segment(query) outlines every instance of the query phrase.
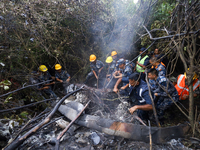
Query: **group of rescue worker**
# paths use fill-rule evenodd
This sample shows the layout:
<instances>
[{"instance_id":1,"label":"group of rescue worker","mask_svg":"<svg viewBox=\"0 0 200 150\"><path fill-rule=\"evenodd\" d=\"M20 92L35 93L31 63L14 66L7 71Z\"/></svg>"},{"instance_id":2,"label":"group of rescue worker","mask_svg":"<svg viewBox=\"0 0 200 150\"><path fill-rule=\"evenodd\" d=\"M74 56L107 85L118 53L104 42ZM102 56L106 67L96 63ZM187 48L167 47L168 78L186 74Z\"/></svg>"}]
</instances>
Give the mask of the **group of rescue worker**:
<instances>
[{"instance_id":1,"label":"group of rescue worker","mask_svg":"<svg viewBox=\"0 0 200 150\"><path fill-rule=\"evenodd\" d=\"M189 90L188 86L189 84L187 80L186 74L182 74L178 76L176 85L169 80L166 76L166 69L167 61L164 55L160 54L159 50L157 49L152 53L151 58L147 53L144 47L140 49L140 54L137 59L136 64L126 59L123 56L119 57L117 51L112 51L110 56L105 61L107 65L104 65L104 63L97 59L94 54L90 55L90 62L91 72L87 75L85 83L86 85L91 78L96 78L97 81L100 80L103 68L106 67L106 76L104 73L104 78L106 78L106 83L102 86L105 88L113 88L113 92L118 93L129 97L129 99L133 106L128 110L132 115L136 110L139 117L144 120L149 120L150 118L154 118L152 111L153 112L152 102L154 102L158 118L162 123L164 119L164 114L166 110L175 103L180 100L184 100L188 98L189 94ZM193 80L193 84L194 96L197 96L199 93L199 83L198 77L195 73Z\"/></svg>"},{"instance_id":2,"label":"group of rescue worker","mask_svg":"<svg viewBox=\"0 0 200 150\"><path fill-rule=\"evenodd\" d=\"M139 117L144 120L148 120L153 117L152 109L153 111L152 103L154 102L158 118L160 121L164 121L164 114L166 110L175 103L181 100L188 99L189 95L189 85L193 84L194 97L199 96L199 82L197 74L194 74L193 81L189 83L187 79L186 73L179 75L177 79L177 84L172 83L166 76L166 66L168 65L167 60L156 48L151 55L147 55L147 49L143 47L140 50L136 63L125 59L124 56L119 56L117 51L112 51L110 57L109 55L105 61L106 65L101 61L93 54L91 54L89 59L90 63L91 72L89 72L84 83L87 84L94 78L98 85L103 77L103 83L102 88L106 88L113 89L113 92L117 93L124 96L129 97L129 100L133 106L128 110L132 115L136 110ZM37 89L44 92L57 100L59 98L57 96L52 89L52 87L55 87L55 83L60 84L63 89L64 93L62 94L67 94L67 87L69 84L71 78L69 74L66 70L63 70L61 64L55 64L54 69L55 73L53 74L48 72L48 67L44 65L40 65L38 69L37 76L38 82L45 82L42 84L38 85Z\"/></svg>"},{"instance_id":3,"label":"group of rescue worker","mask_svg":"<svg viewBox=\"0 0 200 150\"><path fill-rule=\"evenodd\" d=\"M45 82L44 84L40 84L37 88L39 91L43 91L44 92L48 95L49 95L53 98L57 99L58 98L57 96L52 89L52 86L55 85L56 82L54 81L57 81L57 83L60 83L64 91L64 94L67 94L67 86L69 85L70 79L71 78L69 74L66 70L62 70L62 66L60 64L56 64L54 68L55 70L55 76L52 76L49 72L47 66L43 65L40 65L37 74L37 78L38 82Z\"/></svg>"}]
</instances>

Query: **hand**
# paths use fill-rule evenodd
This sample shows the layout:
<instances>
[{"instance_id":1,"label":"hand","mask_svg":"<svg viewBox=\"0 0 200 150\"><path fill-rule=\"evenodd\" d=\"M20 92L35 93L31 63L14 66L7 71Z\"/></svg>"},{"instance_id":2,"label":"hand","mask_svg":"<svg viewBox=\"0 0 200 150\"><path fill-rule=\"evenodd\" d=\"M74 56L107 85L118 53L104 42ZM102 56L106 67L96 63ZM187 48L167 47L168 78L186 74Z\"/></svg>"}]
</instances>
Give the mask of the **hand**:
<instances>
[{"instance_id":1,"label":"hand","mask_svg":"<svg viewBox=\"0 0 200 150\"><path fill-rule=\"evenodd\" d=\"M136 64L140 63L138 62L137 60Z\"/></svg>"},{"instance_id":2,"label":"hand","mask_svg":"<svg viewBox=\"0 0 200 150\"><path fill-rule=\"evenodd\" d=\"M114 87L113 92L117 93L118 91L118 89Z\"/></svg>"},{"instance_id":3,"label":"hand","mask_svg":"<svg viewBox=\"0 0 200 150\"><path fill-rule=\"evenodd\" d=\"M98 80L98 76L96 76L97 81Z\"/></svg>"},{"instance_id":4,"label":"hand","mask_svg":"<svg viewBox=\"0 0 200 150\"><path fill-rule=\"evenodd\" d=\"M158 96L158 93L153 94L156 96Z\"/></svg>"},{"instance_id":5,"label":"hand","mask_svg":"<svg viewBox=\"0 0 200 150\"><path fill-rule=\"evenodd\" d=\"M188 99L189 97L189 95L185 94L181 97L183 97L183 99Z\"/></svg>"},{"instance_id":6,"label":"hand","mask_svg":"<svg viewBox=\"0 0 200 150\"><path fill-rule=\"evenodd\" d=\"M65 81L69 82L70 80L70 78L69 78Z\"/></svg>"},{"instance_id":7,"label":"hand","mask_svg":"<svg viewBox=\"0 0 200 150\"><path fill-rule=\"evenodd\" d=\"M134 106L129 109L129 111L132 115L138 108L137 107L137 105Z\"/></svg>"},{"instance_id":8,"label":"hand","mask_svg":"<svg viewBox=\"0 0 200 150\"><path fill-rule=\"evenodd\" d=\"M63 83L63 80L60 80L61 83Z\"/></svg>"},{"instance_id":9,"label":"hand","mask_svg":"<svg viewBox=\"0 0 200 150\"><path fill-rule=\"evenodd\" d=\"M121 87L122 90L125 90L126 88L126 86Z\"/></svg>"}]
</instances>

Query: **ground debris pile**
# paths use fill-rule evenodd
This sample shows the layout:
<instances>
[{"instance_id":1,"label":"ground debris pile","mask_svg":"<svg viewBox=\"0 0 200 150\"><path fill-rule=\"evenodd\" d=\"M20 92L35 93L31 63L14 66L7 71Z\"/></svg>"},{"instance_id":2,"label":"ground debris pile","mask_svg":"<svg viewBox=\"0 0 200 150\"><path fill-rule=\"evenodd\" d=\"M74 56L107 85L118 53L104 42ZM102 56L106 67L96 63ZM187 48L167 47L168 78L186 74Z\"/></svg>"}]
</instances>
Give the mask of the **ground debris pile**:
<instances>
[{"instance_id":1,"label":"ground debris pile","mask_svg":"<svg viewBox=\"0 0 200 150\"><path fill-rule=\"evenodd\" d=\"M108 91L92 89L88 90L86 86L85 91L80 91L69 96L60 106L54 116L49 122L43 126L17 147L21 150L30 149L55 149L55 140L66 127L70 124L70 120L74 120L79 112L80 112L88 101L91 100L88 106L82 114L60 139L59 149L92 149L149 149L149 137L148 133L149 127L142 125L143 122L135 115L130 115L127 110L131 106L126 100L126 98L120 98L112 93L108 94ZM151 130L153 142L158 144L153 144L153 149L187 149L181 142L181 137L183 137L182 127L176 126L171 128L159 129L156 127L152 127ZM6 142L13 140L17 135L20 140L24 133L28 131L35 126L50 114L50 110L46 110L31 120L23 127L15 124L8 121L6 126L1 127L0 137L6 137ZM78 89L73 85L69 91ZM166 135L170 132L175 132L170 136ZM57 102L53 102L51 107L54 107ZM14 124L12 131L10 125ZM4 149L13 149L8 147ZM2 120L1 123L3 125Z\"/></svg>"}]
</instances>

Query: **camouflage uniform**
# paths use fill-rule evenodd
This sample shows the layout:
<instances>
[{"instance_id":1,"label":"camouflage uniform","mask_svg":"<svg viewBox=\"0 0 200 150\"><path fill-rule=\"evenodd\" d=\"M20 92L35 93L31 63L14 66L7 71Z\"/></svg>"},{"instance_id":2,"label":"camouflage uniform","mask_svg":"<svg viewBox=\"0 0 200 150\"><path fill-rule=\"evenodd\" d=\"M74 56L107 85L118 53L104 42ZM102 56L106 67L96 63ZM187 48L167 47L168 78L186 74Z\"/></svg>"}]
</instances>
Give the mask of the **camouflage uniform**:
<instances>
[{"instance_id":1,"label":"camouflage uniform","mask_svg":"<svg viewBox=\"0 0 200 150\"><path fill-rule=\"evenodd\" d=\"M45 73L41 73L41 74L38 79L40 82L44 82L45 81L53 79L51 77L51 76L48 71ZM47 86L50 88L42 90L47 94L53 96L55 98L57 98L57 95L52 91L51 86ZM38 88L42 88L44 86L46 86L44 85L49 83L51 82L48 82L44 83L45 84L39 86Z\"/></svg>"},{"instance_id":2,"label":"camouflage uniform","mask_svg":"<svg viewBox=\"0 0 200 150\"><path fill-rule=\"evenodd\" d=\"M131 75L133 71L132 72L132 67L130 65L126 65L124 69L122 70L121 68L120 70L122 74L122 82L125 84L129 83L129 78L127 78Z\"/></svg>"},{"instance_id":3,"label":"camouflage uniform","mask_svg":"<svg viewBox=\"0 0 200 150\"><path fill-rule=\"evenodd\" d=\"M158 71L158 76L166 76L166 72L165 65L164 67L161 63L157 66L156 70Z\"/></svg>"},{"instance_id":4,"label":"camouflage uniform","mask_svg":"<svg viewBox=\"0 0 200 150\"><path fill-rule=\"evenodd\" d=\"M116 69L116 63L114 62L112 62L108 69L108 74L111 74L112 76L112 74Z\"/></svg>"},{"instance_id":5,"label":"camouflage uniform","mask_svg":"<svg viewBox=\"0 0 200 150\"><path fill-rule=\"evenodd\" d=\"M164 111L168 108L173 104L173 102L169 97L168 95L169 94L173 99L176 103L179 99L178 93L177 91L173 84L165 77L163 76L158 76L153 85L151 85L153 93L157 93L159 95L155 97L155 103L157 100L156 106L157 114L159 119L162 119L164 115ZM161 88L164 88L168 93L168 94L165 91Z\"/></svg>"},{"instance_id":6,"label":"camouflage uniform","mask_svg":"<svg viewBox=\"0 0 200 150\"><path fill-rule=\"evenodd\" d=\"M104 67L104 64L99 60L97 60L95 64L91 62L90 64L91 70L90 74L89 72L86 78L85 84L86 82L87 84L87 82L90 78L94 77L93 69L96 73L98 77L99 72L98 72L100 68Z\"/></svg>"},{"instance_id":7,"label":"camouflage uniform","mask_svg":"<svg viewBox=\"0 0 200 150\"><path fill-rule=\"evenodd\" d=\"M55 77L64 81L66 81L70 76L67 71L61 70L61 73L57 72L55 73Z\"/></svg>"},{"instance_id":8,"label":"camouflage uniform","mask_svg":"<svg viewBox=\"0 0 200 150\"><path fill-rule=\"evenodd\" d=\"M63 80L63 81L62 85L65 91L65 94L67 94L67 88L69 84L69 82L68 84L66 80L70 77L70 76L67 71L61 70L61 72L60 73L56 71L55 76L55 78L59 78L57 79Z\"/></svg>"},{"instance_id":9,"label":"camouflage uniform","mask_svg":"<svg viewBox=\"0 0 200 150\"><path fill-rule=\"evenodd\" d=\"M124 86L129 83L129 76L132 74L133 70L132 72L132 67L130 65L126 65L125 67L126 68L122 70L121 68L120 70L122 74L122 80L123 86ZM123 90L121 88L120 90L120 95L127 96L129 95L129 88L127 88Z\"/></svg>"}]
</instances>

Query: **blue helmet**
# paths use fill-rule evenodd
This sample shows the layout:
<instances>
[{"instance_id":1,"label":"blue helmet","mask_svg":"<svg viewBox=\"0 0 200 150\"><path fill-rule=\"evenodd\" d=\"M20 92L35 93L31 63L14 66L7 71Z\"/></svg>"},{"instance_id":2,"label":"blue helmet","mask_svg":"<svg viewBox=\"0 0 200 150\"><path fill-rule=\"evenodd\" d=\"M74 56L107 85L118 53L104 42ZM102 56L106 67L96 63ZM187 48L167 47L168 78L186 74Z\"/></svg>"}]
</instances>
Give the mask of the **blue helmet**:
<instances>
[{"instance_id":1,"label":"blue helmet","mask_svg":"<svg viewBox=\"0 0 200 150\"><path fill-rule=\"evenodd\" d=\"M119 65L124 64L125 64L125 60L122 58L117 61L117 62Z\"/></svg>"},{"instance_id":2,"label":"blue helmet","mask_svg":"<svg viewBox=\"0 0 200 150\"><path fill-rule=\"evenodd\" d=\"M145 51L147 49L143 47L139 50L141 51Z\"/></svg>"}]
</instances>

